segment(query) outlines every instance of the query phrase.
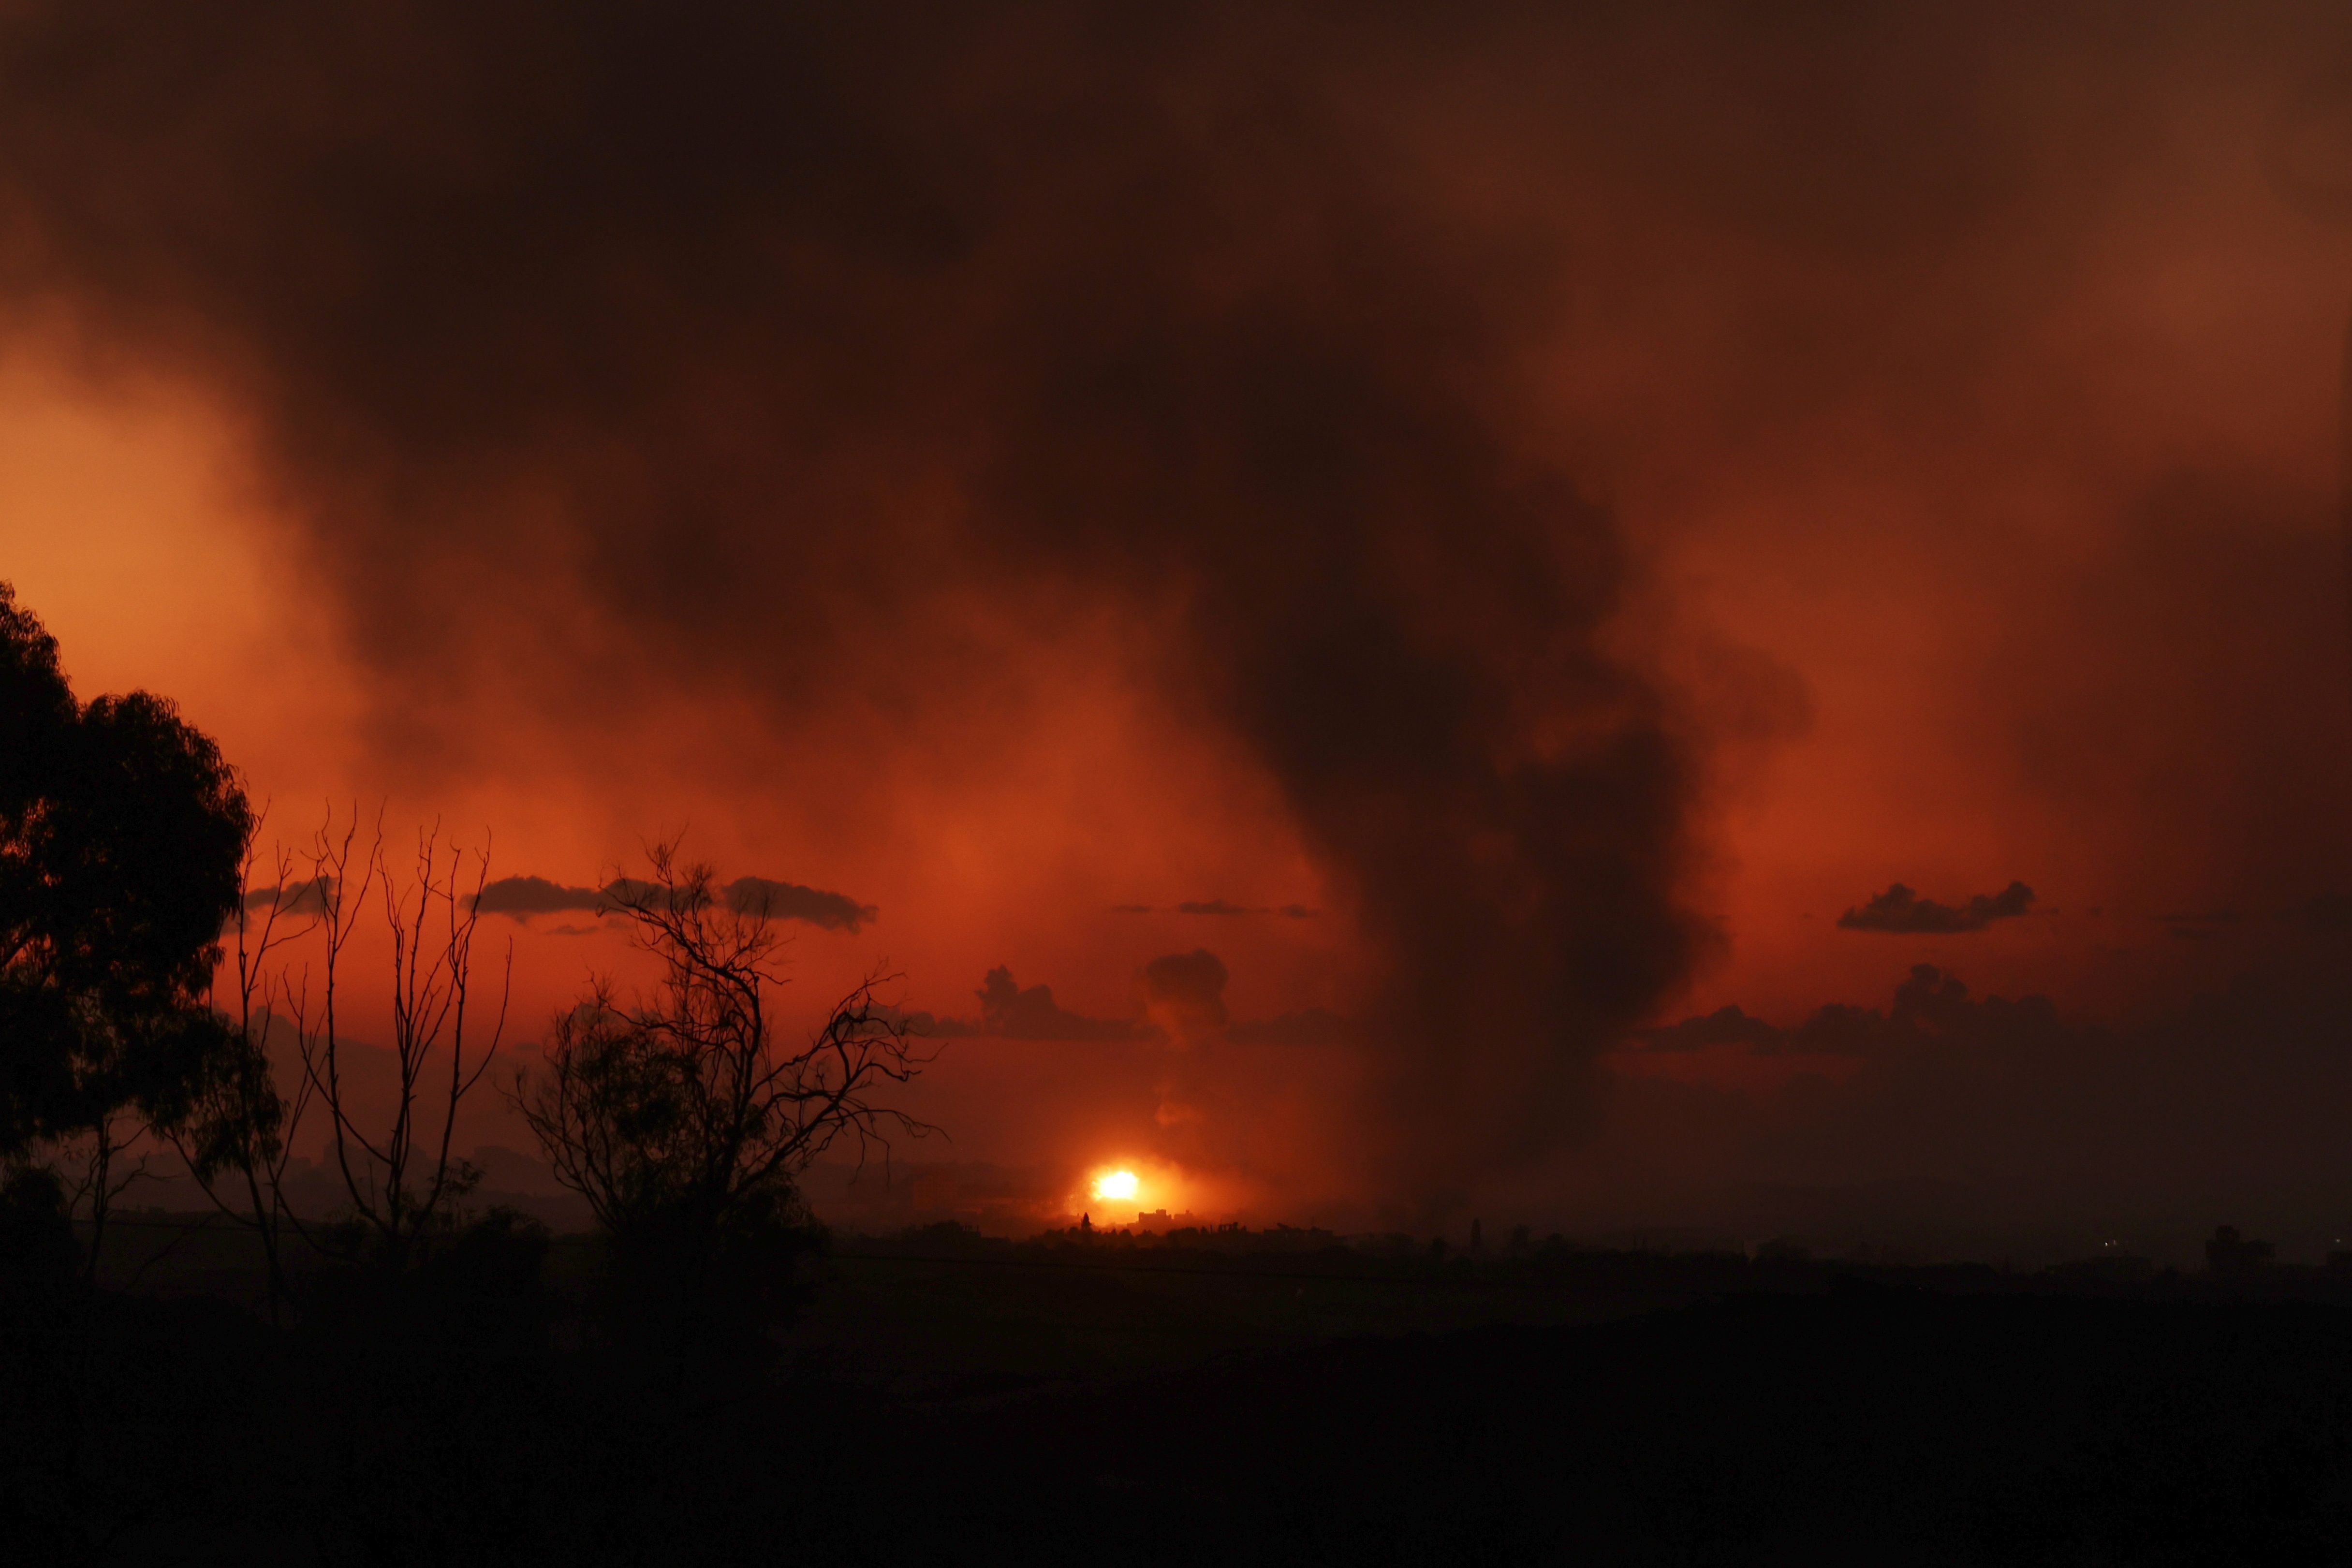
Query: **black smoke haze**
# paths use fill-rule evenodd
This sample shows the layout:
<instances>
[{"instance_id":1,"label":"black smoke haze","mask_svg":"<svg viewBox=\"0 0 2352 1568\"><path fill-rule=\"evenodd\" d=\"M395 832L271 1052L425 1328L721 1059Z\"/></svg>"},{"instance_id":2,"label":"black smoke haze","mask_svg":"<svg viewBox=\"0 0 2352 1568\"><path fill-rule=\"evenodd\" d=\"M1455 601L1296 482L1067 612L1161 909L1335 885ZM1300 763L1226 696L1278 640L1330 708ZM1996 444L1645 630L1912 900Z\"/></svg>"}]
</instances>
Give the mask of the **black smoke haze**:
<instances>
[{"instance_id":1,"label":"black smoke haze","mask_svg":"<svg viewBox=\"0 0 2352 1568\"><path fill-rule=\"evenodd\" d=\"M484 593L509 590L551 528L582 565L576 589L697 678L745 679L789 716L814 674L852 656L873 601L908 602L958 573L1072 581L1176 610L1165 678L1271 770L1313 852L1390 959L1391 1170L1440 1177L1553 1138L1601 1040L1653 1007L1688 967L1698 927L1677 904L1691 768L1650 685L1601 646L1624 574L1612 520L1564 476L1516 454L1486 404L1519 335L1551 308L1540 233L1444 221L1413 189L1410 161L1318 66L1340 16L1024 8L998 16L740 5L666 13L564 5L468 15L283 5L220 16L60 5L17 12L1 39L12 284L63 298L96 335L203 366L258 412L287 487L316 514L318 559L347 585L361 645L401 674L448 655L446 624L397 609L459 559ZM952 523L897 516L882 470L942 477L962 497ZM1366 35L1383 57L1427 41L1393 17Z\"/></svg>"},{"instance_id":2,"label":"black smoke haze","mask_svg":"<svg viewBox=\"0 0 2352 1568\"><path fill-rule=\"evenodd\" d=\"M1798 1070L1769 1090L1740 1092L1639 1073L1619 1080L1609 1137L1576 1156L1577 1179L1564 1185L1587 1224L1711 1223L1753 1242L1779 1228L1811 1228L1816 1240L1874 1240L1937 1256L2087 1257L2115 1236L2140 1252L2187 1263L2200 1238L2232 1218L2290 1239L2295 1257L2316 1261L2352 1220L2352 1150L2343 1136L2352 1061L2340 1044L2352 1026L2352 995L2338 977L2250 977L2120 1024L2084 1018L2044 997L1979 995L1950 971L1917 965L1883 1007L1827 1006L1783 1028L1731 1008L1645 1032L1633 1045L1643 1055L1714 1050L1790 1061Z\"/></svg>"},{"instance_id":3,"label":"black smoke haze","mask_svg":"<svg viewBox=\"0 0 2352 1568\"><path fill-rule=\"evenodd\" d=\"M519 644L556 650L519 679L585 725L650 669L682 686L750 696L787 731L845 692L897 714L963 676L970 653L919 612L976 583L1013 601L1108 599L1167 635L1144 659L1162 691L1263 767L1385 977L1365 1005L1376 1091L1357 1149L1368 1183L1433 1204L1591 1125L1597 1054L1665 1008L1713 941L1693 904L1710 735L1743 736L1741 713L1698 727L1623 632L1643 581L1586 456L1664 449L1685 490L1731 485L1732 464L1866 408L1858 435L2032 419L2000 397L2016 323L2063 319L2112 242L2101 200L2153 183L2203 120L2172 113L2180 73L2218 57L2215 120L2303 89L2306 62L2343 43L2324 12L2033 7L1014 7L980 13L777 5L524 5L458 14L289 4L234 10L29 4L0 25L0 256L12 298L77 321L98 360L159 361L202 377L247 410L311 555L386 687L447 686ZM2183 711L2139 654L2173 625L2149 593L2106 611L2130 651L1990 720L2053 796L2143 760L2104 731L2168 737ZM2199 810L2267 838L2236 861L2284 865L2290 839L2242 798L2333 790L2341 746L2298 772L2248 756L2200 775ZM2309 681L2195 695L2259 745L2306 717ZM999 971L981 996L985 1028L1103 1028ZM2116 789L2116 832L2139 831L2174 808L2143 784ZM2024 637L1984 655L2042 680L2048 649ZM1672 416L1635 439L1608 423L1619 405ZM1970 921L1976 908L1916 901L1900 918Z\"/></svg>"}]
</instances>

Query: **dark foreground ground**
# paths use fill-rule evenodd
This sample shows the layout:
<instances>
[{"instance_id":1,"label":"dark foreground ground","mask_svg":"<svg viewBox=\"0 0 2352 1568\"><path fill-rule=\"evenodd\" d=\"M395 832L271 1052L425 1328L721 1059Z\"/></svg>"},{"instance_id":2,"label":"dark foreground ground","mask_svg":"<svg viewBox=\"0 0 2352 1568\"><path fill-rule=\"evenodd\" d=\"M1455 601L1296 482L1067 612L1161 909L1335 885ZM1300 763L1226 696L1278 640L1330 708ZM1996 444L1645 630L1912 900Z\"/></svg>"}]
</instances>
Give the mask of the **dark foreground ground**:
<instances>
[{"instance_id":1,"label":"dark foreground ground","mask_svg":"<svg viewBox=\"0 0 2352 1568\"><path fill-rule=\"evenodd\" d=\"M301 1322L274 1329L248 1305L167 1269L46 1321L16 1312L0 1401L7 1533L26 1562L412 1563L1502 1562L1625 1563L2295 1563L2352 1561L2352 1293L2319 1271L2120 1281L1578 1252L1452 1265L1332 1251L961 1246L937 1236L836 1248L777 1354L715 1351L684 1384L666 1385L583 1336L571 1297L587 1260L489 1249L467 1268L389 1291L317 1279Z\"/></svg>"}]
</instances>

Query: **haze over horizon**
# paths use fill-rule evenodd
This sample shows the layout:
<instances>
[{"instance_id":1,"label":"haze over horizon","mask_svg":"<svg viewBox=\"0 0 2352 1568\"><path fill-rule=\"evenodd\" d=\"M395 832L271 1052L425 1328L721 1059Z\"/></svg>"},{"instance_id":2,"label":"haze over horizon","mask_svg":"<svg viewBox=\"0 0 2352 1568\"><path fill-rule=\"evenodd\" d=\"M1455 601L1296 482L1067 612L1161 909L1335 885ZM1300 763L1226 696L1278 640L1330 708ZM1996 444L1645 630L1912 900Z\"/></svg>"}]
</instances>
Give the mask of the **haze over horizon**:
<instances>
[{"instance_id":1,"label":"haze over horizon","mask_svg":"<svg viewBox=\"0 0 2352 1568\"><path fill-rule=\"evenodd\" d=\"M592 967L633 971L592 895L667 837L782 901L799 1001L813 1009L878 969L942 1046L906 1103L955 1140L901 1154L1077 1177L1108 1161L1161 1170L1178 1207L1351 1224L1739 1224L1757 1187L1874 1188L1981 1226L2352 1222L2352 682L2336 465L2352 250L2352 20L2324 5L1539 9L1205 6L1149 16L1044 5L990 20L720 5L679 17L550 4L425 26L287 5L166 20L107 5L15 5L0 16L0 568L58 636L79 693L150 687L216 737L293 841L331 799L494 842L492 925L516 940L518 1051Z\"/></svg>"}]
</instances>

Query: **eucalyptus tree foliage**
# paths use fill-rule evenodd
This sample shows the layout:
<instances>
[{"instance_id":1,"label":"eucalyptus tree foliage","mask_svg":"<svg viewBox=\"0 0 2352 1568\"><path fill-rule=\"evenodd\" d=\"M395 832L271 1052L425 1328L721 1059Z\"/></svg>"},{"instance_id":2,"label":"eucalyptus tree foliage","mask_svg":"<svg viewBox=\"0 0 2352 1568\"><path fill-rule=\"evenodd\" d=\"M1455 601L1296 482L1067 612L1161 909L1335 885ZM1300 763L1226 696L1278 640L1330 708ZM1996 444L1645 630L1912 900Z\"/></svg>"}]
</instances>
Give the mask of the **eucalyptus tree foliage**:
<instances>
[{"instance_id":1,"label":"eucalyptus tree foliage","mask_svg":"<svg viewBox=\"0 0 2352 1568\"><path fill-rule=\"evenodd\" d=\"M236 775L212 739L182 718L169 700L143 692L78 702L59 665L56 641L0 582L0 1163L23 1166L46 1147L94 1137L100 1165L115 1147L119 1124L168 1124L184 1115L230 1046L230 1030L206 1001L223 927L240 904L243 853L254 820Z\"/></svg>"}]
</instances>

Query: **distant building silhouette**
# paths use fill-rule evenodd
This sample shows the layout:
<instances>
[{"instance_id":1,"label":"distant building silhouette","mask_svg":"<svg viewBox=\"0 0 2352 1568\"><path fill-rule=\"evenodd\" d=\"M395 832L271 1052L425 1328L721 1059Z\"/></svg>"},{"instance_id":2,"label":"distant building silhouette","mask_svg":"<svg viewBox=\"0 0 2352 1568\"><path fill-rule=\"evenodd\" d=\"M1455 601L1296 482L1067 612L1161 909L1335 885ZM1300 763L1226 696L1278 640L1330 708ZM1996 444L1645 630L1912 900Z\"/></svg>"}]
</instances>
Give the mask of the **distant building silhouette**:
<instances>
[{"instance_id":1,"label":"distant building silhouette","mask_svg":"<svg viewBox=\"0 0 2352 1568\"><path fill-rule=\"evenodd\" d=\"M2209 1270L2217 1277L2242 1276L2252 1272L2272 1260L2275 1252L2274 1244L2265 1241L2244 1239L2234 1226L2221 1225L2205 1245Z\"/></svg>"}]
</instances>

